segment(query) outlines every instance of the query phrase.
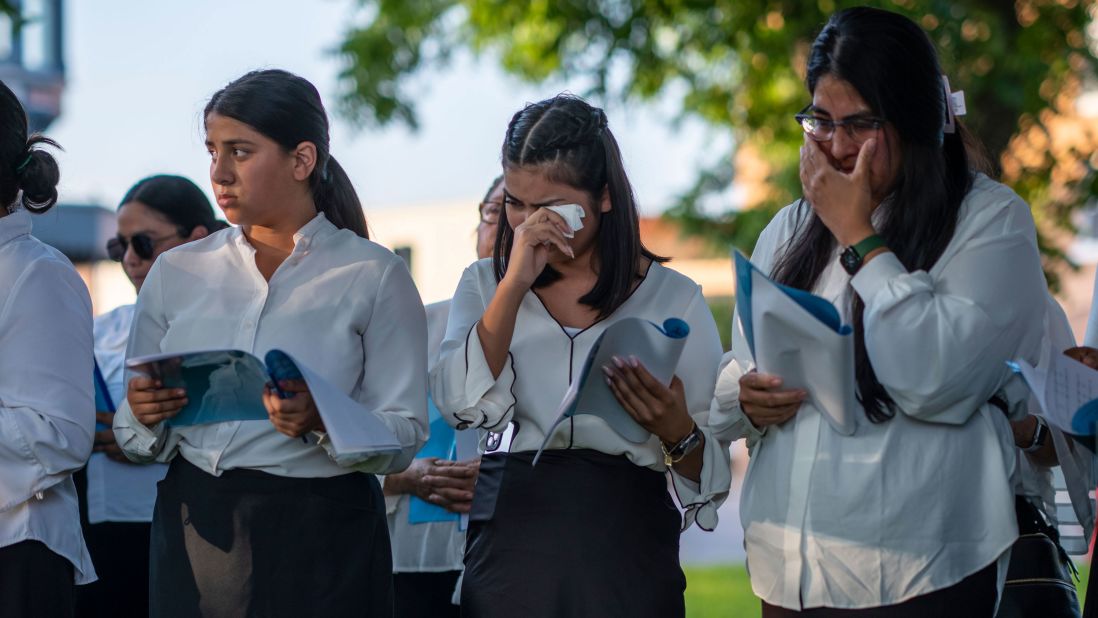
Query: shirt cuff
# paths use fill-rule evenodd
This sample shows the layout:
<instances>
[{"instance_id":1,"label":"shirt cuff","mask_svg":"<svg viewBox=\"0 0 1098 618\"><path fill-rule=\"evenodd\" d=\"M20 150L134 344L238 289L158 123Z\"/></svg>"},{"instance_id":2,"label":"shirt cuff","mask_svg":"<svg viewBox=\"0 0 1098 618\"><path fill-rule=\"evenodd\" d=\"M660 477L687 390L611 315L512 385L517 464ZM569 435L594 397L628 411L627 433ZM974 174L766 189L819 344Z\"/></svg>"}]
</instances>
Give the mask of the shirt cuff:
<instances>
[{"instance_id":1,"label":"shirt cuff","mask_svg":"<svg viewBox=\"0 0 1098 618\"><path fill-rule=\"evenodd\" d=\"M718 524L718 509L727 497L731 486L731 467L729 455L729 446L716 438L710 427L699 427L705 438L702 455L703 462L699 481L696 482L682 476L672 468L671 470L674 487L680 504L684 510L682 530L685 530L695 523L704 531L712 531Z\"/></svg>"},{"instance_id":2,"label":"shirt cuff","mask_svg":"<svg viewBox=\"0 0 1098 618\"><path fill-rule=\"evenodd\" d=\"M116 441L128 458L141 463L153 461L161 449L163 439L167 431L167 427L163 421L150 428L139 422L134 416L127 402L123 402L114 416L113 429Z\"/></svg>"},{"instance_id":3,"label":"shirt cuff","mask_svg":"<svg viewBox=\"0 0 1098 618\"><path fill-rule=\"evenodd\" d=\"M894 253L890 251L885 251L863 265L851 280L851 284L865 303L867 307L872 305L875 297L879 292L887 288L890 282L898 277L909 273Z\"/></svg>"},{"instance_id":4,"label":"shirt cuff","mask_svg":"<svg viewBox=\"0 0 1098 618\"><path fill-rule=\"evenodd\" d=\"M505 363L498 378L494 377L486 359L484 350L474 324L467 335L465 351L466 365L464 392L473 401L471 405L453 414L458 421L456 428L460 430L481 428L491 432L502 432L510 422L514 404L514 398L511 392L515 377L512 355L508 353Z\"/></svg>"},{"instance_id":5,"label":"shirt cuff","mask_svg":"<svg viewBox=\"0 0 1098 618\"><path fill-rule=\"evenodd\" d=\"M744 413L739 402L739 380L746 372L734 358L725 367L718 376L708 418L710 427L717 436L729 443L742 438L746 438L748 447L752 447L766 432L767 427L757 428Z\"/></svg>"}]
</instances>

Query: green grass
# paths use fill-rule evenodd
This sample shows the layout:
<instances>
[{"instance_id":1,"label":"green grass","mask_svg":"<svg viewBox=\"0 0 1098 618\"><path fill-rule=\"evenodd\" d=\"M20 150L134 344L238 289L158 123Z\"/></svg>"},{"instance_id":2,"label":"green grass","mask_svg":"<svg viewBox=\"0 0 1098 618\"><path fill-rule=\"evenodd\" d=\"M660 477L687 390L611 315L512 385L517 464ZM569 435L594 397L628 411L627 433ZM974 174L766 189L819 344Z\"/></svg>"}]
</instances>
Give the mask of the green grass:
<instances>
[{"instance_id":1,"label":"green grass","mask_svg":"<svg viewBox=\"0 0 1098 618\"><path fill-rule=\"evenodd\" d=\"M687 577L686 604L686 613L688 618L755 618L761 615L761 605L759 599L752 593L746 569L742 564L727 566L684 568ZM1085 565L1079 565L1080 580L1077 584L1080 603L1085 596L1087 579L1089 568Z\"/></svg>"},{"instance_id":2,"label":"green grass","mask_svg":"<svg viewBox=\"0 0 1098 618\"><path fill-rule=\"evenodd\" d=\"M743 565L684 568L687 577L686 602L687 618L755 618L761 615L761 602L752 592L746 569Z\"/></svg>"}]
</instances>

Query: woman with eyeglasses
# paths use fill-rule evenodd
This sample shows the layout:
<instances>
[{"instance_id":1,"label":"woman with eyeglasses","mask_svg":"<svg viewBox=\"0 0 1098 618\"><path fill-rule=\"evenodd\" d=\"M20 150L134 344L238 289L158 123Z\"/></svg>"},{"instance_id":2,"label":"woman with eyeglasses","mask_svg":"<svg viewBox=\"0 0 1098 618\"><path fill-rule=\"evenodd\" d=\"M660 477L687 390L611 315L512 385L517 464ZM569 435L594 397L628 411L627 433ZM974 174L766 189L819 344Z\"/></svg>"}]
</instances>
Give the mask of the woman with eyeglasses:
<instances>
[{"instance_id":1,"label":"woman with eyeglasses","mask_svg":"<svg viewBox=\"0 0 1098 618\"><path fill-rule=\"evenodd\" d=\"M531 618L628 616L671 618L684 615L685 580L678 558L680 528L695 523L710 529L731 482L728 444L710 430L707 419L720 353L719 336L699 285L661 264L668 260L647 250L641 241L636 201L605 112L567 94L526 106L512 117L503 142L504 204L492 257L467 267L455 294L440 358L431 375L432 395L443 416L459 430L515 428L509 452L492 452L483 456L470 515L461 598L462 615L477 618L520 616ZM554 427L561 400L585 367L585 359L609 326L629 317L661 323L671 316L687 322L690 332L670 385L655 379L637 359L620 355L589 378L606 381L622 409L649 433L640 443L624 438L600 417L581 413ZM668 474L686 514L684 522L668 490ZM583 215L577 227L552 209ZM534 468L534 454L545 441L548 445Z\"/></svg>"},{"instance_id":2,"label":"woman with eyeglasses","mask_svg":"<svg viewBox=\"0 0 1098 618\"><path fill-rule=\"evenodd\" d=\"M71 475L84 465L92 449L94 415L91 301L86 286L64 254L32 237L32 214L44 213L57 203L60 172L55 158L42 147L58 145L40 134L28 135L27 113L14 93L0 81L0 197L0 616L15 618L56 618L72 615L75 585L95 581L95 572L81 533L77 495Z\"/></svg>"},{"instance_id":3,"label":"woman with eyeglasses","mask_svg":"<svg viewBox=\"0 0 1098 618\"><path fill-rule=\"evenodd\" d=\"M751 455L740 504L753 591L762 599L763 616L991 617L994 613L1009 551L1017 535L1011 477L1016 465L1011 429L1005 414L989 402L1012 377L1005 361L1021 358L1036 362L1044 329L1046 291L1030 209L1014 192L981 173L981 159L952 106L933 44L920 27L902 15L858 7L834 14L816 39L808 56L806 80L811 103L796 119L805 132L799 165L804 198L781 211L762 233L751 260L778 282L819 295L834 303L854 330L856 389L855 430L849 437L833 431L802 390L785 387L782 376L758 373L742 332L737 332L717 384L711 424L746 440Z\"/></svg>"},{"instance_id":4,"label":"woman with eyeglasses","mask_svg":"<svg viewBox=\"0 0 1098 618\"><path fill-rule=\"evenodd\" d=\"M161 464L136 465L127 459L117 444L112 429L114 410L97 410L93 454L76 484L81 491L84 532L100 580L77 591L77 616L139 616L148 614L149 539L157 482L163 478L168 466ZM228 225L216 219L208 198L192 181L179 176L159 175L145 178L130 188L122 199L117 212L118 235L107 242L107 253L121 266L138 293L156 258L170 249L204 237ZM95 357L109 397L108 405L119 405L125 398L124 359L135 306L123 305L94 319Z\"/></svg>"}]
</instances>

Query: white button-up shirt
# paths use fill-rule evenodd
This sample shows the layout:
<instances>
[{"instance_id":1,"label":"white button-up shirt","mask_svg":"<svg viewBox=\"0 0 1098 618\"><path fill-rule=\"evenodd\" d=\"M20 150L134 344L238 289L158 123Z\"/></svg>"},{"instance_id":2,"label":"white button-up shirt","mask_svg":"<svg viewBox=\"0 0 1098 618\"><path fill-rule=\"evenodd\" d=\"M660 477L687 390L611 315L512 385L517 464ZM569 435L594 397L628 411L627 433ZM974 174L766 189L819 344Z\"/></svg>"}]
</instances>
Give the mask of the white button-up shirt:
<instances>
[{"instance_id":1,"label":"white button-up shirt","mask_svg":"<svg viewBox=\"0 0 1098 618\"><path fill-rule=\"evenodd\" d=\"M82 467L91 453L94 423L94 408L91 304L87 288L68 260L59 252L30 236L32 226L30 213L20 210L0 218L0 547L36 539L73 564L76 584L94 582L95 574L81 532L77 496L71 474Z\"/></svg>"},{"instance_id":2,"label":"white button-up shirt","mask_svg":"<svg viewBox=\"0 0 1098 618\"><path fill-rule=\"evenodd\" d=\"M952 585L999 559L1017 537L1011 476L1016 466L1016 453L1007 419L999 409L985 402L1011 378L1004 361L1019 358L1037 361L1044 330L1046 291L1030 209L1012 190L981 175L964 201L953 238L930 272L909 272L891 252L877 255L851 279L834 258L813 290L839 307L849 321L852 287L865 302L864 320L867 351L877 377L899 408L892 420L871 424L858 406L856 432L848 437L831 430L819 411L806 402L792 420L758 431L739 408L739 378L754 366L738 321L718 383L710 422L719 431L746 438L751 455L740 504L753 592L768 603L794 609L818 607L859 608L893 604ZM808 204L783 209L760 236L752 260L766 274L808 215Z\"/></svg>"},{"instance_id":3,"label":"white button-up shirt","mask_svg":"<svg viewBox=\"0 0 1098 618\"><path fill-rule=\"evenodd\" d=\"M153 266L139 293L127 357L169 352L238 348L262 358L270 349L282 349L355 399L366 413L376 413L396 435L403 449L399 455L377 455L356 463L353 469L377 473L404 470L426 437L426 328L422 301L402 260L381 246L335 227L320 213L294 235L295 248L267 282L255 265L255 250L238 227L228 229L161 254ZM116 413L114 428L118 442L131 459L168 461L177 453L213 476L230 469L252 469L289 477L331 477L349 472L330 457L328 439L308 436L308 442L279 433L269 421L239 421L171 428L162 423L150 429L135 420L127 402Z\"/></svg>"},{"instance_id":4,"label":"white button-up shirt","mask_svg":"<svg viewBox=\"0 0 1098 618\"><path fill-rule=\"evenodd\" d=\"M455 294L438 364L431 374L431 393L442 414L454 425L464 424L501 432L513 419L519 428L514 434L511 451L536 451L556 418L558 407L573 380L578 378L590 349L607 327L625 317L639 317L659 324L673 316L688 322L690 333L675 373L683 382L688 410L706 438L700 484L672 473L680 503L686 510L685 528L695 521L706 530L717 525L716 509L727 495L731 481L728 441L721 442L708 426L709 406L721 353L719 334L699 286L686 277L655 262L631 296L608 317L579 332L571 335L554 319L534 292L528 290L520 305L507 361L498 379L492 376L475 328L496 291L497 284L490 257L466 268ZM658 437L651 436L647 442L638 445L621 437L598 416L577 415L556 429L547 449L588 448L612 455L625 455L634 463L663 473L666 469Z\"/></svg>"},{"instance_id":5,"label":"white button-up shirt","mask_svg":"<svg viewBox=\"0 0 1098 618\"><path fill-rule=\"evenodd\" d=\"M167 473L167 466L160 464L139 465L111 460L104 453L93 453L88 462L86 471L88 521L93 524L104 522L151 522L157 492L156 484ZM112 401L117 408L125 398L125 353L134 312L134 305L123 305L94 319L95 355Z\"/></svg>"}]
</instances>

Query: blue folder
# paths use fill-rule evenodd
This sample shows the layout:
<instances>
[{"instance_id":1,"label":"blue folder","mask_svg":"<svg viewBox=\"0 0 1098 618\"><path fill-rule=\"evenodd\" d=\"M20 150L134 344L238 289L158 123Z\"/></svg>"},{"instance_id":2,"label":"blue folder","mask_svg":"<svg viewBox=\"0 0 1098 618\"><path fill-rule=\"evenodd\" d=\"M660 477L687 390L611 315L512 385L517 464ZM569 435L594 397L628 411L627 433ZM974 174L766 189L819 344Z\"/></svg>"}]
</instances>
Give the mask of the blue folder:
<instances>
[{"instance_id":1,"label":"blue folder","mask_svg":"<svg viewBox=\"0 0 1098 618\"><path fill-rule=\"evenodd\" d=\"M456 455L456 434L454 429L448 425L430 396L428 396L429 425L430 437L415 458L424 458L433 457L441 459L454 460ZM410 497L409 524L416 524L436 522L456 522L460 520L460 515L425 501L414 495Z\"/></svg>"},{"instance_id":2,"label":"blue folder","mask_svg":"<svg viewBox=\"0 0 1098 618\"><path fill-rule=\"evenodd\" d=\"M107 412L112 413L116 412L116 407L113 401L103 375L97 361L93 359L93 372L95 392L95 410L98 412ZM104 431L110 428L107 424L96 421L96 431Z\"/></svg>"}]
</instances>

